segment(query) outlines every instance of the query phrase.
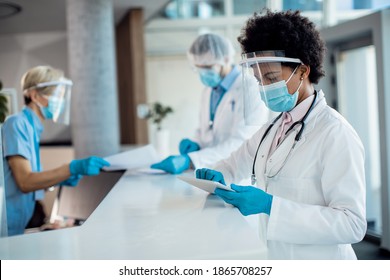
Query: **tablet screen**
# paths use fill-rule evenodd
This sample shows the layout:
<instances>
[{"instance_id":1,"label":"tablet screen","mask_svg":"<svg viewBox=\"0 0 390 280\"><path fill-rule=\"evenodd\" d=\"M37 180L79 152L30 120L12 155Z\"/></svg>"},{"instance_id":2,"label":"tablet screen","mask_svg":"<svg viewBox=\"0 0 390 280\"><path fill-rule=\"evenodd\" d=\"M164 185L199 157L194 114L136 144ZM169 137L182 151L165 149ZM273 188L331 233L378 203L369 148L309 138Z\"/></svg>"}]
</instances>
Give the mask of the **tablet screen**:
<instances>
[{"instance_id":1,"label":"tablet screen","mask_svg":"<svg viewBox=\"0 0 390 280\"><path fill-rule=\"evenodd\" d=\"M201 189L210 193L214 193L214 192L217 187L222 189L230 191L234 191L228 186L227 186L215 181L206 180L204 179L200 179L192 177L184 176L177 176L177 178L190 184Z\"/></svg>"}]
</instances>

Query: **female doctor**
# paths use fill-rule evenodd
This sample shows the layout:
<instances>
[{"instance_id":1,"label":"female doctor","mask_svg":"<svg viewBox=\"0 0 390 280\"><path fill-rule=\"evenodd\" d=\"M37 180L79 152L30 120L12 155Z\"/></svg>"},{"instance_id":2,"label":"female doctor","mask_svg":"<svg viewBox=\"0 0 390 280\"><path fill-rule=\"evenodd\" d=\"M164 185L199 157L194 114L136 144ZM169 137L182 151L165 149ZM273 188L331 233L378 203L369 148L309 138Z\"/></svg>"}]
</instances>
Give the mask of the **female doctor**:
<instances>
[{"instance_id":1,"label":"female doctor","mask_svg":"<svg viewBox=\"0 0 390 280\"><path fill-rule=\"evenodd\" d=\"M196 171L197 177L230 184L251 176L252 186L230 185L234 192L218 189L214 192L226 202L236 206L243 215L260 214L260 236L268 250L268 258L273 259L356 259L351 243L360 242L366 233L364 150L358 135L346 120L337 112L327 105L324 94L321 90L317 91L314 86L324 74L322 67L325 46L314 24L297 12L272 12L268 11L264 14L256 14L249 19L239 38L244 53L242 64L245 69L244 81L256 78L259 85L258 98L262 98L270 109L280 113L279 117L264 126L227 159L217 163L213 169L200 169Z\"/></svg>"},{"instance_id":2,"label":"female doctor","mask_svg":"<svg viewBox=\"0 0 390 280\"><path fill-rule=\"evenodd\" d=\"M240 67L233 64L234 50L230 41L216 34L204 34L197 37L189 49L188 54L189 61L205 87L201 101L200 124L193 139L183 139L179 145L180 155L170 156L162 161L151 166L152 168L161 169L174 174L180 173L192 166L197 167L212 166L219 160L227 157L258 130L259 126L250 126L245 123L244 114L256 119L262 124L266 123L270 118L270 112L261 100L256 100L248 110L244 112L242 95L243 90ZM257 83L249 84L252 90L257 91Z\"/></svg>"},{"instance_id":3,"label":"female doctor","mask_svg":"<svg viewBox=\"0 0 390 280\"><path fill-rule=\"evenodd\" d=\"M54 185L75 186L83 175L98 175L102 166L109 166L108 162L101 158L93 156L85 159L74 160L57 168L43 171L41 167L39 145L41 133L43 132L43 119L51 120L57 123L69 124L70 97L72 82L65 78L62 71L48 66L37 66L26 72L21 81L26 106L21 112L8 117L2 127L3 147L3 160L5 184L8 236L22 234L32 216L36 200L43 199L45 189Z\"/></svg>"}]
</instances>

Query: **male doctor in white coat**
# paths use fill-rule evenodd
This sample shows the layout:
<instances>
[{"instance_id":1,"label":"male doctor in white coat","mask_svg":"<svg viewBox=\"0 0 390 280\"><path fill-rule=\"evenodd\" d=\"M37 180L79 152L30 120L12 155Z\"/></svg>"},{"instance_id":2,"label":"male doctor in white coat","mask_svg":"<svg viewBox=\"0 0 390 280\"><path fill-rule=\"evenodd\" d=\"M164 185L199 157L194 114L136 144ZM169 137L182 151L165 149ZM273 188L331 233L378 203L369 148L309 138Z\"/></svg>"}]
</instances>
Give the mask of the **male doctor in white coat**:
<instances>
[{"instance_id":1,"label":"male doctor in white coat","mask_svg":"<svg viewBox=\"0 0 390 280\"><path fill-rule=\"evenodd\" d=\"M328 106L323 92L313 87L325 73L322 68L325 46L313 23L296 11L274 12L268 11L264 14L256 14L249 19L240 36L239 41L245 54L242 62L245 80L256 78L259 84L257 98L261 98L272 111L281 112L279 117L264 126L227 159L217 163L213 170L205 168L196 171L196 177L220 182L231 186L234 192L218 189L214 192L226 202L235 206L244 215L260 214L260 226L259 235L268 251L268 258L273 259L357 259L351 244L361 241L366 231L364 149L359 137L353 128L339 113ZM252 186L241 186L237 184L241 179L252 177Z\"/></svg>"},{"instance_id":2,"label":"male doctor in white coat","mask_svg":"<svg viewBox=\"0 0 390 280\"><path fill-rule=\"evenodd\" d=\"M246 125L244 115L258 121L257 125L266 123L271 118L272 114L261 100L257 100L244 113L243 102L243 96L242 75L240 67L233 64L234 50L230 41L216 34L205 34L197 37L188 51L188 58L195 71L199 74L200 80L206 87L202 95L200 115L200 124L195 136L191 139L183 139L179 145L180 155L172 155L150 167L160 169L173 174L178 174L192 167L210 167L218 161L227 157L258 130L259 126ZM257 83L252 83L249 90L257 92Z\"/></svg>"}]
</instances>

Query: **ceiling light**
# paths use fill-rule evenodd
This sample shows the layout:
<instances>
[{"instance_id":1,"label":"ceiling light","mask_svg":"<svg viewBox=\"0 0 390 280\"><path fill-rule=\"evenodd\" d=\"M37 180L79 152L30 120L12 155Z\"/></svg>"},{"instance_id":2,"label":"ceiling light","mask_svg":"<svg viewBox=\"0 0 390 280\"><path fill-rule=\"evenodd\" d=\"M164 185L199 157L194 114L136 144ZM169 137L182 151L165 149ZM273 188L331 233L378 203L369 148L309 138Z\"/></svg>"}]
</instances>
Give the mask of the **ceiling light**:
<instances>
[{"instance_id":1,"label":"ceiling light","mask_svg":"<svg viewBox=\"0 0 390 280\"><path fill-rule=\"evenodd\" d=\"M17 14L21 12L22 9L20 5L7 1L0 1L0 19L8 18L9 17Z\"/></svg>"}]
</instances>

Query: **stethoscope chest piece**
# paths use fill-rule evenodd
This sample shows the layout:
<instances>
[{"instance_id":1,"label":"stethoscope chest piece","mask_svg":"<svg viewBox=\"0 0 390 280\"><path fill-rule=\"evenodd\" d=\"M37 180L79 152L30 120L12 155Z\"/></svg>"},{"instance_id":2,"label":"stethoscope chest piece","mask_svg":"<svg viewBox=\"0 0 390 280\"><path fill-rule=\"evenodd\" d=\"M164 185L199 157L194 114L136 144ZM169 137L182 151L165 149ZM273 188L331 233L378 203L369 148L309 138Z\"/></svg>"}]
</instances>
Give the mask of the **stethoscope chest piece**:
<instances>
[{"instance_id":1,"label":"stethoscope chest piece","mask_svg":"<svg viewBox=\"0 0 390 280\"><path fill-rule=\"evenodd\" d=\"M255 185L257 181L256 176L257 175L253 174L251 176L251 185L254 186Z\"/></svg>"},{"instance_id":2,"label":"stethoscope chest piece","mask_svg":"<svg viewBox=\"0 0 390 280\"><path fill-rule=\"evenodd\" d=\"M212 130L213 128L213 126L214 122L210 120L208 124L209 125L209 129Z\"/></svg>"}]
</instances>

